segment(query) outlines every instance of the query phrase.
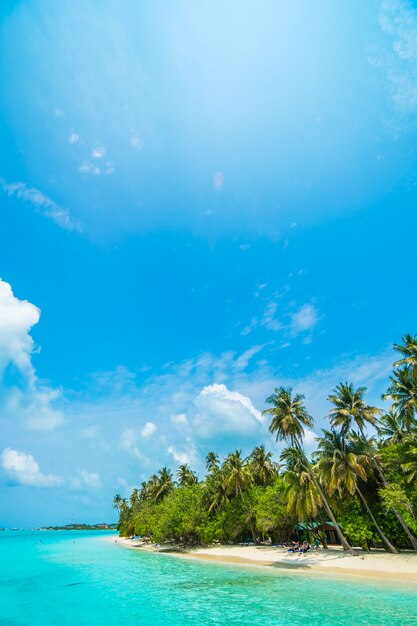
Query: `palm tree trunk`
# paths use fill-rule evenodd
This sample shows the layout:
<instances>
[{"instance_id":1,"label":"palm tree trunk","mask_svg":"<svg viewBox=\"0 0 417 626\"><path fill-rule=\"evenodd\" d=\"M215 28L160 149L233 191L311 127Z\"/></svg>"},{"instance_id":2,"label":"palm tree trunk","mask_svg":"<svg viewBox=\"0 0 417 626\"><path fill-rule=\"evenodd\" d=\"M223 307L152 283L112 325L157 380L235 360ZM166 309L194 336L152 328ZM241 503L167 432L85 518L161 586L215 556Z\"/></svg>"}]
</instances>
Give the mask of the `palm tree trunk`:
<instances>
[{"instance_id":1,"label":"palm tree trunk","mask_svg":"<svg viewBox=\"0 0 417 626\"><path fill-rule=\"evenodd\" d=\"M378 524L367 502L359 488L357 486L356 491L364 507L372 521L378 533L386 547L388 551L394 554L398 554L398 550L393 546L384 534L382 530Z\"/></svg>"},{"instance_id":2,"label":"palm tree trunk","mask_svg":"<svg viewBox=\"0 0 417 626\"><path fill-rule=\"evenodd\" d=\"M334 526L337 534L344 550L350 552L353 556L357 556L357 554L352 548L346 539L333 514L325 496L322 490L316 477L310 467L310 475L323 503L324 507Z\"/></svg>"},{"instance_id":3,"label":"palm tree trunk","mask_svg":"<svg viewBox=\"0 0 417 626\"><path fill-rule=\"evenodd\" d=\"M393 508L394 513L407 536L414 550L417 551L417 541L411 532L404 519L400 512L394 509ZM384 487L387 487L389 484L379 463L375 457L371 458L380 477L382 483Z\"/></svg>"}]
</instances>

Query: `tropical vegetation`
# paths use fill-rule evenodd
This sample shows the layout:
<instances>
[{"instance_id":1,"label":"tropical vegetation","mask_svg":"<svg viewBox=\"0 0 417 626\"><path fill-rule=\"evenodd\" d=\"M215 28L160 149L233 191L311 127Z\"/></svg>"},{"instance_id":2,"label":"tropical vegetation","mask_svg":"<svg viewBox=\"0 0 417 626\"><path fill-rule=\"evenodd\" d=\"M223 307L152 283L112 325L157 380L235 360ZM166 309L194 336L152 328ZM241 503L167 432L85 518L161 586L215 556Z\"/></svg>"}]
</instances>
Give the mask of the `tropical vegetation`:
<instances>
[{"instance_id":1,"label":"tropical vegetation","mask_svg":"<svg viewBox=\"0 0 417 626\"><path fill-rule=\"evenodd\" d=\"M263 445L257 445L247 457L237 449L221 460L213 450L206 455L206 473L202 479L186 464L180 465L174 475L166 466L133 490L129 500L116 494L112 504L119 514L118 529L122 536L141 535L157 543L208 544L215 542L269 541L273 543L285 543L297 529L304 532L310 540L317 539L327 548L325 528L333 528L343 549L353 552L358 545L366 550L379 546L394 554L401 549L417 549L417 336L405 335L394 349L401 357L394 364L389 386L383 397L385 409L366 404L366 387L356 387L351 382L339 383L328 396L329 407L325 426L317 438L316 450L309 455L304 447L305 430L314 428L314 420L307 410L304 396L287 387L277 387L266 400L267 407L263 413L268 420L270 434L283 446L277 463Z\"/></svg>"}]
</instances>

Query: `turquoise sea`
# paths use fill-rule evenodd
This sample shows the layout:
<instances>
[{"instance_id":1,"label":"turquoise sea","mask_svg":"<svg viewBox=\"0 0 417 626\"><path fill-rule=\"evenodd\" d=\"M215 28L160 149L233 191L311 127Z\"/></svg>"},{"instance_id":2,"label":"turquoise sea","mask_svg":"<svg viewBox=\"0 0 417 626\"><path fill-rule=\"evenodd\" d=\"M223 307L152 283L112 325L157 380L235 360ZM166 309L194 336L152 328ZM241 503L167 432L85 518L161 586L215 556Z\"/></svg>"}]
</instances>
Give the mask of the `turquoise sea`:
<instances>
[{"instance_id":1,"label":"turquoise sea","mask_svg":"<svg viewBox=\"0 0 417 626\"><path fill-rule=\"evenodd\" d=\"M0 531L0 626L119 626L165 626L248 625L252 626L283 625L333 626L368 625L406 626L417 623L417 587L365 582L361 579L325 577L306 573L291 573L187 560L166 555L130 550L105 539L108 533L84 532Z\"/></svg>"}]
</instances>

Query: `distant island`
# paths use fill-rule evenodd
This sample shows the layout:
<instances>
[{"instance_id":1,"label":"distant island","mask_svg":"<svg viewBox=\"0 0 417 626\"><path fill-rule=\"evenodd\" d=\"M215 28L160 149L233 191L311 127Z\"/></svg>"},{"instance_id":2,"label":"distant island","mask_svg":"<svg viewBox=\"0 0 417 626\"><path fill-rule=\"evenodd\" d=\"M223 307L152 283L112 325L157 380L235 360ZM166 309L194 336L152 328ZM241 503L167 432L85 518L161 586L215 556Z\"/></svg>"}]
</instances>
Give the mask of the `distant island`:
<instances>
[{"instance_id":1,"label":"distant island","mask_svg":"<svg viewBox=\"0 0 417 626\"><path fill-rule=\"evenodd\" d=\"M74 524L69 524L62 526L54 526L42 527L41 530L75 530L79 531L84 530L116 530L116 524L114 523L110 524L104 523L90 525L88 524L82 524L72 523Z\"/></svg>"}]
</instances>

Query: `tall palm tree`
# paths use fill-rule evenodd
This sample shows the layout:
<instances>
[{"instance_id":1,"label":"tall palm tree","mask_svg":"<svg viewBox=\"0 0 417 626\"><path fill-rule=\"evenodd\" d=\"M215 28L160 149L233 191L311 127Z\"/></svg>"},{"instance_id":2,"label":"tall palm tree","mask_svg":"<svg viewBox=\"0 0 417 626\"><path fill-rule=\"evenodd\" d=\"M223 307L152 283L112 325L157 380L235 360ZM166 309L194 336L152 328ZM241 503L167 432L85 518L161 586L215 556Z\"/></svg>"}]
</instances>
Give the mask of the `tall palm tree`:
<instances>
[{"instance_id":1,"label":"tall palm tree","mask_svg":"<svg viewBox=\"0 0 417 626\"><path fill-rule=\"evenodd\" d=\"M313 423L313 419L308 413L303 402L304 396L300 394L292 394L292 387L286 388L282 386L275 389L273 394L266 399L267 404L272 404L271 408L264 410L263 414L272 416L271 422L269 428L269 432L276 435L276 440L285 440L290 442L292 446L302 439L304 432L304 427L312 427Z\"/></svg>"},{"instance_id":2,"label":"tall palm tree","mask_svg":"<svg viewBox=\"0 0 417 626\"><path fill-rule=\"evenodd\" d=\"M318 449L314 456L317 460L316 469L322 481L326 486L330 495L336 492L343 498L347 493L358 496L360 500L388 551L395 554L398 552L385 535L376 520L359 486L359 480L366 481L371 468L371 463L368 456L355 451L352 441L346 440L341 433L334 431L322 430L323 436L318 439Z\"/></svg>"},{"instance_id":3,"label":"tall palm tree","mask_svg":"<svg viewBox=\"0 0 417 626\"><path fill-rule=\"evenodd\" d=\"M417 334L413 336L409 334L405 334L402 338L402 344L394 344L394 349L402 355L402 358L394 363L394 368L396 368L404 366L408 368L417 368Z\"/></svg>"},{"instance_id":4,"label":"tall palm tree","mask_svg":"<svg viewBox=\"0 0 417 626\"><path fill-rule=\"evenodd\" d=\"M378 433L383 439L383 444L394 444L401 443L406 435L406 431L399 411L391 407L388 411L382 414L378 428Z\"/></svg>"},{"instance_id":5,"label":"tall palm tree","mask_svg":"<svg viewBox=\"0 0 417 626\"><path fill-rule=\"evenodd\" d=\"M236 496L240 495L242 497L245 490L253 484L253 478L251 469L246 459L242 458L241 451L237 450L233 453L229 454L224 463L224 469L225 483L230 492Z\"/></svg>"},{"instance_id":6,"label":"tall palm tree","mask_svg":"<svg viewBox=\"0 0 417 626\"><path fill-rule=\"evenodd\" d=\"M113 499L113 509L117 510L119 513L120 511L122 500L122 498L120 494L116 494Z\"/></svg>"},{"instance_id":7,"label":"tall palm tree","mask_svg":"<svg viewBox=\"0 0 417 626\"><path fill-rule=\"evenodd\" d=\"M184 486L196 484L198 480L196 475L190 468L188 464L183 464L179 466L177 472L177 476L178 482L180 486Z\"/></svg>"},{"instance_id":8,"label":"tall palm tree","mask_svg":"<svg viewBox=\"0 0 417 626\"><path fill-rule=\"evenodd\" d=\"M390 378L391 383L383 399L391 399L393 402L393 408L399 411L402 420L408 431L412 429L416 424L415 415L417 411L417 367L412 368L404 367L395 370Z\"/></svg>"},{"instance_id":9,"label":"tall palm tree","mask_svg":"<svg viewBox=\"0 0 417 626\"><path fill-rule=\"evenodd\" d=\"M254 448L249 457L249 461L252 471L253 478L256 483L262 486L266 486L270 484L278 474L278 465L272 459L272 452L267 453L263 444Z\"/></svg>"},{"instance_id":10,"label":"tall palm tree","mask_svg":"<svg viewBox=\"0 0 417 626\"><path fill-rule=\"evenodd\" d=\"M377 415L381 412L375 407L366 405L363 397L366 390L365 386L354 389L352 384L347 382L338 384L333 392L328 396L328 400L332 403L333 407L329 415L331 426L334 428L340 428L341 435L345 437L355 424L359 429L362 434L367 424L376 425L377 421Z\"/></svg>"},{"instance_id":11,"label":"tall palm tree","mask_svg":"<svg viewBox=\"0 0 417 626\"><path fill-rule=\"evenodd\" d=\"M288 511L294 513L300 521L317 516L319 510L322 505L322 501L319 493L312 479L310 469L306 461L305 455L297 448L290 447L284 449L279 458L285 466L286 470L284 477L284 481L286 486L285 493L287 500L287 507Z\"/></svg>"},{"instance_id":12,"label":"tall palm tree","mask_svg":"<svg viewBox=\"0 0 417 626\"><path fill-rule=\"evenodd\" d=\"M207 454L207 455L205 460L207 472L211 474L215 473L219 468L220 467L218 455L214 452L212 451Z\"/></svg>"},{"instance_id":13,"label":"tall palm tree","mask_svg":"<svg viewBox=\"0 0 417 626\"><path fill-rule=\"evenodd\" d=\"M352 554L356 554L351 548L335 518L328 501L310 464L302 448L301 443L305 426L313 427L313 419L308 413L303 401L304 397L299 394L292 395L292 389L281 387L276 389L274 394L267 399L268 403L273 405L272 409L267 409L264 413L272 415L272 419L269 427L269 431L276 436L276 440L284 440L290 443L292 448L298 451L298 453L303 459L303 466L308 469L311 480L320 496L322 502L327 514L334 525L337 534L344 550L350 551Z\"/></svg>"}]
</instances>

